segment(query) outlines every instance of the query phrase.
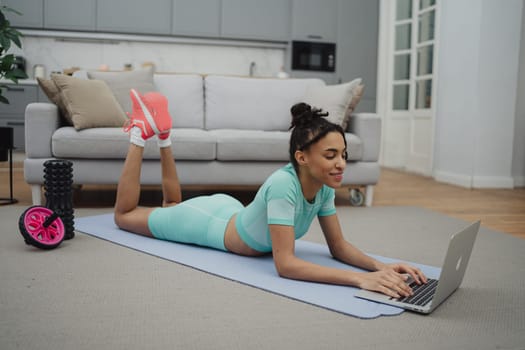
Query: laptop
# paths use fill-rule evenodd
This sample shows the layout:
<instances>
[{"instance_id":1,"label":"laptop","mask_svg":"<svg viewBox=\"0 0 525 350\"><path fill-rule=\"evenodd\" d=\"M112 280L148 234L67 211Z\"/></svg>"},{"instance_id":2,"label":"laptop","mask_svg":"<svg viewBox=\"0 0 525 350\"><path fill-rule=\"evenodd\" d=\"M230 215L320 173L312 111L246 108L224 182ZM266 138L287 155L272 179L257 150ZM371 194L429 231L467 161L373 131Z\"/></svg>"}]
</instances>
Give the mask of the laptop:
<instances>
[{"instance_id":1,"label":"laptop","mask_svg":"<svg viewBox=\"0 0 525 350\"><path fill-rule=\"evenodd\" d=\"M450 239L449 246L444 261L439 279L429 279L426 284L419 285L410 278L407 282L413 290L414 294L410 297L394 298L388 296L381 293L364 290L360 290L356 295L357 297L390 305L425 314L429 314L456 290L460 285L463 279L473 247L480 225L480 221L471 224L459 232L452 235Z\"/></svg>"}]
</instances>

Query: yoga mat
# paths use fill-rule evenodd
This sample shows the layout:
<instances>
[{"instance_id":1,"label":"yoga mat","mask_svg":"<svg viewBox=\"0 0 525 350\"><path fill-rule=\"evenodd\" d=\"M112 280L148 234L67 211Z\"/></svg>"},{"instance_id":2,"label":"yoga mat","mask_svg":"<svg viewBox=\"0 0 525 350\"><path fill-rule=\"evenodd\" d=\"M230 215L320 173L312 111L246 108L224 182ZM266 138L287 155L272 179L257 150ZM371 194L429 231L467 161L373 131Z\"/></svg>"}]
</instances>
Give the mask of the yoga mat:
<instances>
[{"instance_id":1,"label":"yoga mat","mask_svg":"<svg viewBox=\"0 0 525 350\"><path fill-rule=\"evenodd\" d=\"M75 229L86 234L110 241L123 246L191 267L218 276L245 284L300 301L345 314L361 318L374 318L384 315L397 315L403 312L403 309L356 298L355 294L359 289L352 287L292 280L279 277L275 270L272 256L254 257L246 257L212 249L160 240L134 234L118 229L113 220L113 213L93 216L75 218ZM296 243L296 255L305 260L322 265L358 271L363 271L339 262L332 258L326 245L299 240ZM421 269L428 277L437 278L440 272L439 268L419 264L411 263ZM398 260L372 255L379 260L385 262L393 262Z\"/></svg>"}]
</instances>

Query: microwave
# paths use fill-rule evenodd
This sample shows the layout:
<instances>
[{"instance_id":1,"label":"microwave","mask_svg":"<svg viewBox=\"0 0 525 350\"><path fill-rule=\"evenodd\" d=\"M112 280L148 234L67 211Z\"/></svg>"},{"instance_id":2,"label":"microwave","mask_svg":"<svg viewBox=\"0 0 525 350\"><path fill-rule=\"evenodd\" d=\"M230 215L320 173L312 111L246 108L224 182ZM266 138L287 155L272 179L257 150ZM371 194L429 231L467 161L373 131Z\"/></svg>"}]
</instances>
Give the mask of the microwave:
<instances>
[{"instance_id":1,"label":"microwave","mask_svg":"<svg viewBox=\"0 0 525 350\"><path fill-rule=\"evenodd\" d=\"M334 43L311 42L301 41L292 41L292 70L320 71L325 72L334 72L336 65L335 59L336 55L336 44Z\"/></svg>"}]
</instances>

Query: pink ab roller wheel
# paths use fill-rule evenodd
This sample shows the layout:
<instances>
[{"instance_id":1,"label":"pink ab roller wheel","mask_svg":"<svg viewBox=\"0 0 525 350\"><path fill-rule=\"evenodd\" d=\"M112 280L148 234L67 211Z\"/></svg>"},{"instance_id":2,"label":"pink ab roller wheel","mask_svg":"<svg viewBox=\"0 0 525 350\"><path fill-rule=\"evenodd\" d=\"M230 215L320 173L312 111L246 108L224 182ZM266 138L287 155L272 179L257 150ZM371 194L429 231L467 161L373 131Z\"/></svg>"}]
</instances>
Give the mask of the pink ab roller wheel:
<instances>
[{"instance_id":1,"label":"pink ab roller wheel","mask_svg":"<svg viewBox=\"0 0 525 350\"><path fill-rule=\"evenodd\" d=\"M19 220L19 229L27 244L32 245L38 248L47 250L55 248L64 240L65 232L64 224L58 214L57 214L48 208L41 206L32 206L25 210Z\"/></svg>"}]
</instances>

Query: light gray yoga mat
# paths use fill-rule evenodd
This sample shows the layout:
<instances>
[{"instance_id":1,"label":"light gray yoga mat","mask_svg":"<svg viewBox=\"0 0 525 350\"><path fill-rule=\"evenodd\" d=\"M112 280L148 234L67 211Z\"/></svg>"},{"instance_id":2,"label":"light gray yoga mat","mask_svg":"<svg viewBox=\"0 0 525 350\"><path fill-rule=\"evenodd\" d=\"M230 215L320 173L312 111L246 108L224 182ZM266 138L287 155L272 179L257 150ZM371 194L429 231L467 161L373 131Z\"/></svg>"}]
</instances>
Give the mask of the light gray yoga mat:
<instances>
[{"instance_id":1,"label":"light gray yoga mat","mask_svg":"<svg viewBox=\"0 0 525 350\"><path fill-rule=\"evenodd\" d=\"M345 314L361 318L374 318L384 315L397 315L403 312L402 309L359 299L354 296L358 288L291 280L279 277L276 273L271 256L257 257L245 257L211 249L159 240L133 234L119 229L114 223L112 213L75 219L75 230L127 247L222 277L287 297ZM303 259L321 265L354 270L359 270L334 260L331 256L326 245L299 240L296 244L296 255ZM439 268L413 263L420 268L428 277L437 278L440 272ZM377 256L373 256L384 262L392 262L398 260Z\"/></svg>"}]
</instances>

